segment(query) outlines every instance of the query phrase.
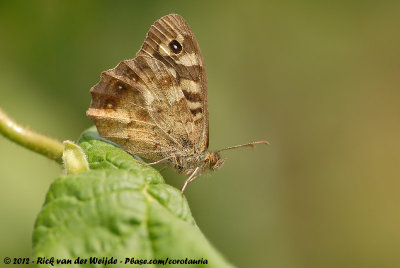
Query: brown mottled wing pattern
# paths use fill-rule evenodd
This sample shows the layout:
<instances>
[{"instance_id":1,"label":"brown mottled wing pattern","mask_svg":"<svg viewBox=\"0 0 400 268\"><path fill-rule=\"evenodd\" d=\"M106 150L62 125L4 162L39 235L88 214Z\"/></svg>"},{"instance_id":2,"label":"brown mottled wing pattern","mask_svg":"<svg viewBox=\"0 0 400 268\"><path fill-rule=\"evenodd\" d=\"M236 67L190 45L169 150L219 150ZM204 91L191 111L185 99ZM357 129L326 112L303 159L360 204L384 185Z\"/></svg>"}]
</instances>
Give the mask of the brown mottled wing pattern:
<instances>
[{"instance_id":1,"label":"brown mottled wing pattern","mask_svg":"<svg viewBox=\"0 0 400 268\"><path fill-rule=\"evenodd\" d=\"M207 81L204 60L198 43L190 27L180 15L172 14L163 17L157 21L152 25L142 46L136 56L148 56L153 57L163 63L174 75L180 91L184 94L190 112L193 116L194 127L193 132L195 136L194 145L197 152L204 152L208 147L208 115L207 92ZM171 48L171 42L177 40L182 47L181 53L175 54Z\"/></svg>"},{"instance_id":2,"label":"brown mottled wing pattern","mask_svg":"<svg viewBox=\"0 0 400 268\"><path fill-rule=\"evenodd\" d=\"M130 152L151 160L155 161L177 152L195 153L205 151L208 146L208 118L206 76L204 66L204 62L197 42L187 23L178 15L168 15L155 22L152 26L142 47L133 60L124 60L115 68L102 73L100 82L91 89L92 102L87 114L95 123L101 136L118 144ZM183 46L180 53L176 54L172 51L170 43L174 40Z\"/></svg>"}]
</instances>

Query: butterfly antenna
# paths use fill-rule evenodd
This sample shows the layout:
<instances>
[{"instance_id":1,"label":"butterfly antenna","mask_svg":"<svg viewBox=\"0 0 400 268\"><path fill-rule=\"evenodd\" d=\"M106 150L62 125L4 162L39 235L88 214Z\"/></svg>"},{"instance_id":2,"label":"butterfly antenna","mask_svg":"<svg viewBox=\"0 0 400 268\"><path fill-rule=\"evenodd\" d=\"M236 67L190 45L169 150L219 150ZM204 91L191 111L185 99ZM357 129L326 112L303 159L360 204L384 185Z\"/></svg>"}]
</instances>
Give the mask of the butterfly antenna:
<instances>
[{"instance_id":1,"label":"butterfly antenna","mask_svg":"<svg viewBox=\"0 0 400 268\"><path fill-rule=\"evenodd\" d=\"M264 144L269 145L269 142L267 141L255 141L257 142L253 142L245 144L238 145L225 148L218 150L215 152L219 152L227 150L235 149L237 148L251 146L253 148L255 148L255 145L258 144Z\"/></svg>"}]
</instances>

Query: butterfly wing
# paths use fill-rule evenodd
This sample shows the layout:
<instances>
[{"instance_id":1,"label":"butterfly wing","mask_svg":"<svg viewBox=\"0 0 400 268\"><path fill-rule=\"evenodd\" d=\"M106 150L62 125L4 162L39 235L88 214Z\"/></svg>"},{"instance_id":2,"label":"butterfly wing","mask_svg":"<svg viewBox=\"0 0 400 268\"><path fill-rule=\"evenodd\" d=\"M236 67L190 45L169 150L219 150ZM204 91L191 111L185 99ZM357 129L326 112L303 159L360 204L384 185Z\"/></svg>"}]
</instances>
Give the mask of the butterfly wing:
<instances>
[{"instance_id":1,"label":"butterfly wing","mask_svg":"<svg viewBox=\"0 0 400 268\"><path fill-rule=\"evenodd\" d=\"M142 46L136 56L147 56L152 57L162 62L174 77L179 91L183 93L188 107L193 119L194 126L193 133L193 139L194 147L196 152L203 152L208 148L209 138L209 128L207 94L207 80L204 61L199 45L191 29L187 23L180 15L174 14L170 14L159 19L152 25Z\"/></svg>"},{"instance_id":2,"label":"butterfly wing","mask_svg":"<svg viewBox=\"0 0 400 268\"><path fill-rule=\"evenodd\" d=\"M129 66L134 65L133 61L123 61L115 68L102 73L100 82L91 89L92 99L91 105L87 112L87 116L94 122L101 136L118 144L130 152L149 159L158 159L162 158L164 154L173 149L173 144L169 143L169 138L161 131L156 131L157 126L152 119L146 104L153 97L152 93L139 82L139 76Z\"/></svg>"},{"instance_id":3,"label":"butterfly wing","mask_svg":"<svg viewBox=\"0 0 400 268\"><path fill-rule=\"evenodd\" d=\"M178 90L176 80L165 65L153 58L139 56L132 60L126 60L122 62L115 68L102 73L101 81L91 89L92 102L87 114L95 123L101 136L120 145L130 152L151 160L161 159L175 151L182 151L186 148L193 148L191 141L193 122L182 92Z\"/></svg>"},{"instance_id":4,"label":"butterfly wing","mask_svg":"<svg viewBox=\"0 0 400 268\"><path fill-rule=\"evenodd\" d=\"M141 49L133 60L124 60L113 69L102 73L100 82L91 89L92 102L87 114L89 118L93 120L101 136L118 144L130 152L154 161L164 158L174 152L202 152L208 148L208 118L206 77L204 63L198 44L192 32L186 22L178 15L168 15L155 22L152 26Z\"/></svg>"}]
</instances>

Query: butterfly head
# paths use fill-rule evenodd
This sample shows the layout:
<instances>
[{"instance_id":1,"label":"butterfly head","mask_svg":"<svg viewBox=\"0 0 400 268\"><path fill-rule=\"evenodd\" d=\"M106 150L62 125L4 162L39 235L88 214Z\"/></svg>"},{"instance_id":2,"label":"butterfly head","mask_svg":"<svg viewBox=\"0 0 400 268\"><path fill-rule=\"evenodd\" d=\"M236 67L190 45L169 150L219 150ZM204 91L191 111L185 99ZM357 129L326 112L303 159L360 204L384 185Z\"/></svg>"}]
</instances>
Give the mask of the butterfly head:
<instances>
[{"instance_id":1,"label":"butterfly head","mask_svg":"<svg viewBox=\"0 0 400 268\"><path fill-rule=\"evenodd\" d=\"M216 152L209 152L205 160L208 162L209 166L210 169L214 171L217 170L222 167L225 161L225 158L221 158L219 154Z\"/></svg>"}]
</instances>

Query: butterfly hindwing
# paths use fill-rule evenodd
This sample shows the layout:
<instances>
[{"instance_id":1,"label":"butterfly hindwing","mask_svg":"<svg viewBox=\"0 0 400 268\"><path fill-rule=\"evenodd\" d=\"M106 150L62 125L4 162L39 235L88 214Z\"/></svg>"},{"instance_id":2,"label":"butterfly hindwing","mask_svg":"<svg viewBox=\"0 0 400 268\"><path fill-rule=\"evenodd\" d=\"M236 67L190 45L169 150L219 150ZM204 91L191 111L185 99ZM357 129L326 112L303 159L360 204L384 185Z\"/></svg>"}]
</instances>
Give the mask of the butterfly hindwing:
<instances>
[{"instance_id":1,"label":"butterfly hindwing","mask_svg":"<svg viewBox=\"0 0 400 268\"><path fill-rule=\"evenodd\" d=\"M128 60L122 62L115 68L102 73L100 82L91 89L92 99L91 105L87 113L88 117L93 120L101 136L118 144L130 152L148 159L160 159L171 152L177 149L176 144L162 131L157 131L159 128L152 118L147 107L147 104L151 95L143 85L144 83L131 67L135 62Z\"/></svg>"}]
</instances>

